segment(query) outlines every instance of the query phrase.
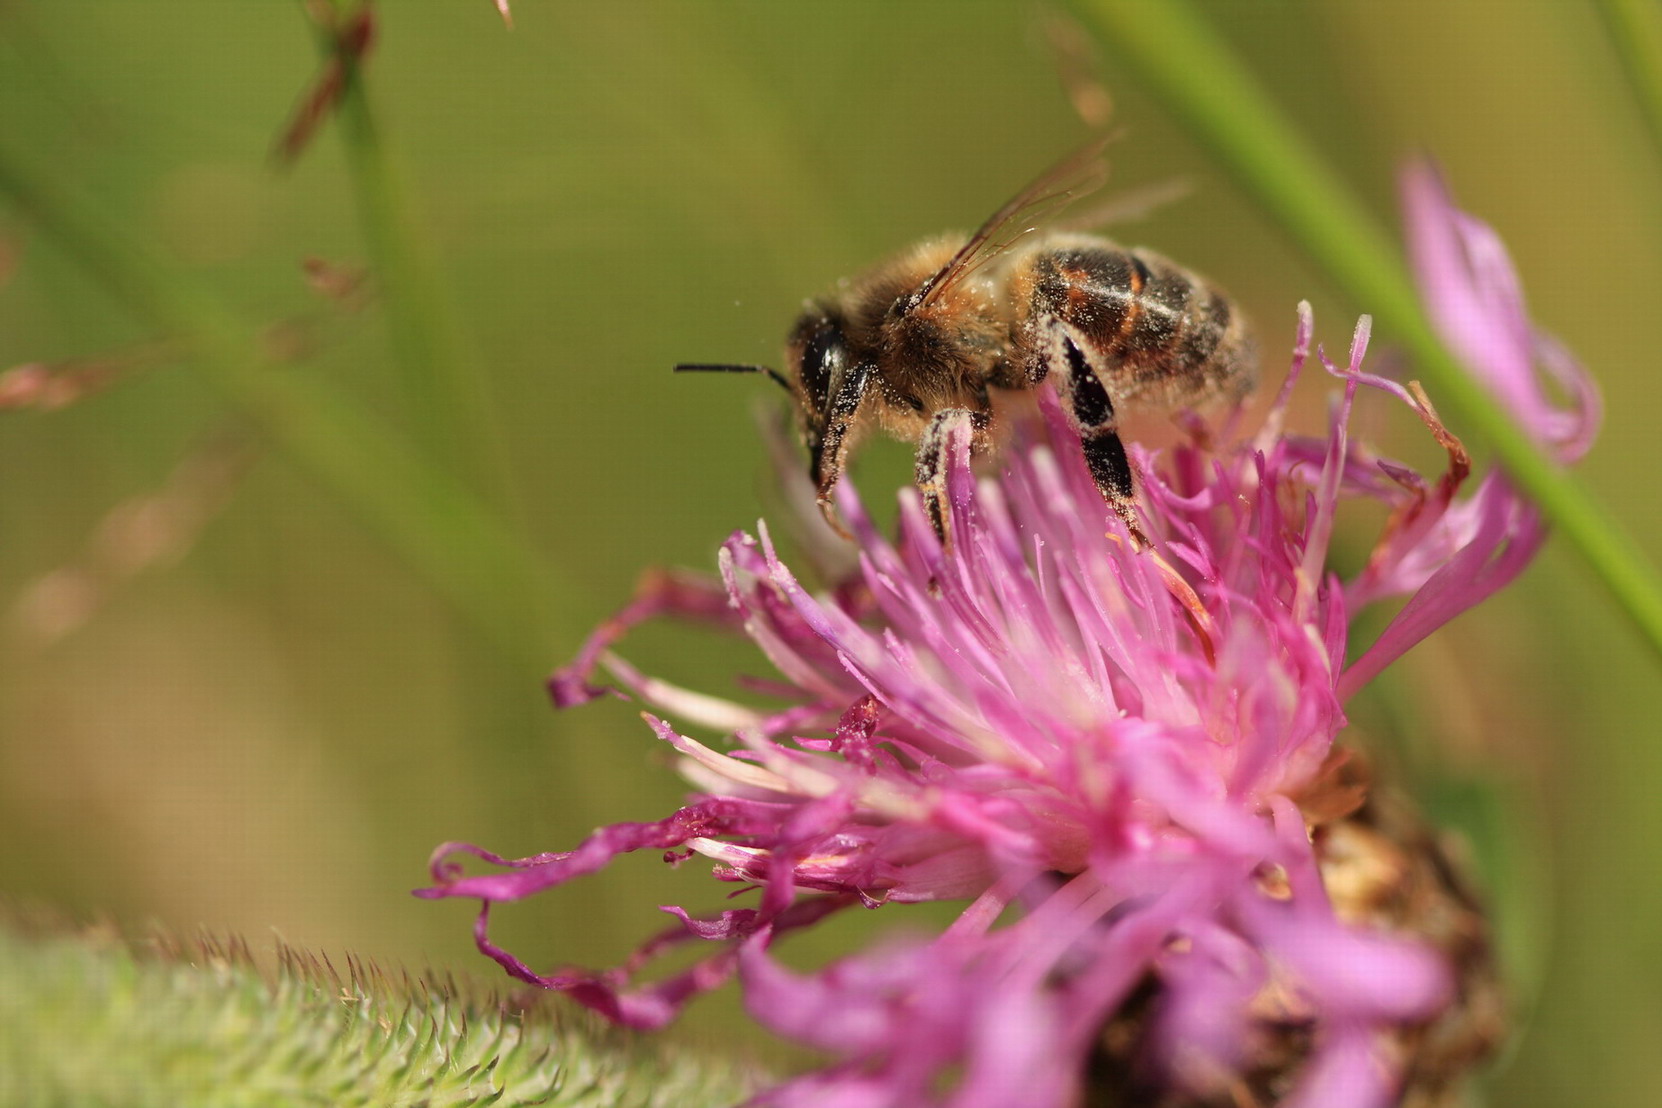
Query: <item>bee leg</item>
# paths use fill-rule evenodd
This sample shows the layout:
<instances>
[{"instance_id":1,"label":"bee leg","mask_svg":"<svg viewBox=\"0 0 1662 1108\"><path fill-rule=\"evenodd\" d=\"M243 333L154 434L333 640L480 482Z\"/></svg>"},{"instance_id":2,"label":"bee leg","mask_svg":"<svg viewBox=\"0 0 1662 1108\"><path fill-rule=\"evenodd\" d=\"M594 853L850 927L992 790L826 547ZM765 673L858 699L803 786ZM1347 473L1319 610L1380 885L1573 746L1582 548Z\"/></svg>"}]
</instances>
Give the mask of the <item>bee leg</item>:
<instances>
[{"instance_id":1,"label":"bee leg","mask_svg":"<svg viewBox=\"0 0 1662 1108\"><path fill-rule=\"evenodd\" d=\"M1136 515L1134 478L1127 453L1117 430L1117 418L1110 395L1078 344L1059 321L1051 322L1051 341L1045 364L1038 369L1041 378L1054 370L1068 412L1079 435L1087 466L1104 499L1127 526L1134 543L1141 549L1150 545L1140 529Z\"/></svg>"},{"instance_id":2,"label":"bee leg","mask_svg":"<svg viewBox=\"0 0 1662 1108\"><path fill-rule=\"evenodd\" d=\"M935 413L920 440L915 457L914 480L922 495L927 514L937 536L945 547L949 542L946 487L946 461L945 454L948 432L954 423L967 417L973 426L974 440L977 444L983 439L990 420L990 411L964 408L948 408Z\"/></svg>"},{"instance_id":3,"label":"bee leg","mask_svg":"<svg viewBox=\"0 0 1662 1108\"><path fill-rule=\"evenodd\" d=\"M847 436L867 392L872 368L866 364L850 367L841 377L828 401L824 427L817 435L810 435L810 468L816 484L818 505L828 524L845 538L850 536L836 515L831 493L841 476L848 450Z\"/></svg>"}]
</instances>

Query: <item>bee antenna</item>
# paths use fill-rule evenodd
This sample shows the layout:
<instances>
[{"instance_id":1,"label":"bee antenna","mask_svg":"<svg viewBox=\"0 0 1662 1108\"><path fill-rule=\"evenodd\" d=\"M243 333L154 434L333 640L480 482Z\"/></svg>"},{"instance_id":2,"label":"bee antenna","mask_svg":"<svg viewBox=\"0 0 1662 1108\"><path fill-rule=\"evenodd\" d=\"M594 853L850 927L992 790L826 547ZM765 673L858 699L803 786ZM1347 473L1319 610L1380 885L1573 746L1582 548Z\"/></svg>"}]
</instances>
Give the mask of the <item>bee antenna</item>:
<instances>
[{"instance_id":1,"label":"bee antenna","mask_svg":"<svg viewBox=\"0 0 1662 1108\"><path fill-rule=\"evenodd\" d=\"M770 367L758 365L742 364L717 364L683 363L674 366L674 372L704 372L755 373L764 374L788 392L793 391L789 382L782 374Z\"/></svg>"}]
</instances>

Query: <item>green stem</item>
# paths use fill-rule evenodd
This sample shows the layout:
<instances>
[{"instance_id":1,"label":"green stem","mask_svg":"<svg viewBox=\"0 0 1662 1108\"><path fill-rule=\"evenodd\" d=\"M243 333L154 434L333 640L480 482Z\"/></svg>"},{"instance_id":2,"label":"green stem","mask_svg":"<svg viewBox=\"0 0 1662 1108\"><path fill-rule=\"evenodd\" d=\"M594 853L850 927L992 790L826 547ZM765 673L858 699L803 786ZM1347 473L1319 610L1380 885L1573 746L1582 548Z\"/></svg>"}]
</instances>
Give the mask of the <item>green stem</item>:
<instances>
[{"instance_id":1,"label":"green stem","mask_svg":"<svg viewBox=\"0 0 1662 1108\"><path fill-rule=\"evenodd\" d=\"M1662 9L1652 0L1598 0L1596 5L1604 19L1612 44L1622 63L1657 152L1662 155Z\"/></svg>"},{"instance_id":2,"label":"green stem","mask_svg":"<svg viewBox=\"0 0 1662 1108\"><path fill-rule=\"evenodd\" d=\"M465 350L443 268L435 259L429 225L422 217L374 106L370 77L376 63L374 23L381 15L373 0L331 0L331 18L303 0L302 7L314 27L324 66L338 65L342 83L328 119L337 129L354 195L360 233L376 282L378 298L411 422L410 437L428 461L468 487L510 527L522 522L487 392L488 379ZM503 666L485 652L463 649L454 658L456 686L467 701L475 733L497 737L484 752L497 760L491 773L505 801L522 805L536 804L537 776L522 773L523 744L508 737L536 734L545 708L538 698L521 696L523 669ZM523 577L495 572L487 561L462 569L472 581L495 594L474 598L479 607L516 622L501 627L521 637L532 631ZM361 27L370 26L366 52Z\"/></svg>"},{"instance_id":3,"label":"green stem","mask_svg":"<svg viewBox=\"0 0 1662 1108\"><path fill-rule=\"evenodd\" d=\"M559 614L556 572L520 542L504 523L452 476L431 466L381 423L322 383L291 368L270 365L259 355L256 335L204 288L131 239L123 227L66 181L32 169L16 152L0 148L0 191L86 265L150 326L179 341L211 387L265 430L275 443L376 527L392 547L516 664L543 668L546 654L532 638L540 622Z\"/></svg>"},{"instance_id":4,"label":"green stem","mask_svg":"<svg viewBox=\"0 0 1662 1108\"><path fill-rule=\"evenodd\" d=\"M1439 406L1455 425L1472 429L1490 443L1512 479L1586 560L1654 651L1662 658L1662 587L1643 552L1590 493L1547 456L1441 343L1421 308L1403 261L1392 239L1283 116L1227 46L1184 0L1073 0L1081 14L1173 111L1321 265L1408 350Z\"/></svg>"},{"instance_id":5,"label":"green stem","mask_svg":"<svg viewBox=\"0 0 1662 1108\"><path fill-rule=\"evenodd\" d=\"M417 429L416 438L438 462L482 491L499 492L507 486L499 461L488 449L497 438L491 431L488 399L482 390L482 379L464 356L458 328L434 260L378 124L367 85L363 59L343 48L333 27L318 26L319 45L326 64L336 60L343 68L343 82L334 117L338 122L367 251L379 284L396 364L400 368ZM347 6L336 3L337 23L346 19Z\"/></svg>"}]
</instances>

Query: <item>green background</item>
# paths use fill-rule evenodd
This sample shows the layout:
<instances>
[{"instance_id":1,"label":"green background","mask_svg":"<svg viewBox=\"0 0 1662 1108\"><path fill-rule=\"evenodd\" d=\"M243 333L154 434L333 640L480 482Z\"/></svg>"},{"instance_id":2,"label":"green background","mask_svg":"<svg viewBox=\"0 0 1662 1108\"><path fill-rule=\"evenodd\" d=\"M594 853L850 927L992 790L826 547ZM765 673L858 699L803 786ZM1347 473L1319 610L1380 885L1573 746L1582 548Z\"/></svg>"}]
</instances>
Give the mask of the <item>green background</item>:
<instances>
[{"instance_id":1,"label":"green background","mask_svg":"<svg viewBox=\"0 0 1662 1108\"><path fill-rule=\"evenodd\" d=\"M26 214L0 198L0 365L94 359L121 370L113 383L61 410L0 412L0 893L78 914L224 931L486 972L468 937L469 905L411 900L431 847L459 837L514 855L570 847L596 824L664 815L683 791L633 707L608 701L556 715L540 685L653 564L712 568L718 541L765 510L770 480L752 409L772 391L756 379L671 377L676 360L773 361L800 300L921 236L970 226L1086 134L1065 96L1038 10L1021 4L519 4L508 32L485 0L385 4L366 76L380 131L452 324L466 403L411 381L381 305L355 312L306 290L302 258L362 266L368 250L338 129L330 124L291 169L273 166L271 146L320 67L313 28L298 4L22 0L0 7L0 148L25 154L52 195L85 196L272 339L308 319L313 350L258 371L323 384L481 488L543 560L541 601L527 594L497 635L460 616L351 500L157 339L167 338ZM1656 666L1566 551L1551 549L1518 586L1414 653L1354 707L1358 723L1439 812L1466 825L1485 857L1520 984L1523 1032L1491 1086L1495 1104L1662 1102L1654 1045L1662 1034L1662 808ZM1652 553L1660 551L1655 333L1662 276L1662 174L1595 10L1573 3L1312 2L1207 6L1283 107L1383 217L1394 219L1395 167L1422 150L1438 158L1463 206L1495 225L1512 249L1538 322L1578 353L1604 386L1608 423L1581 475ZM1300 298L1315 304L1318 338L1342 349L1357 314L1139 89L1109 55L1101 73L1116 102L1112 190L1187 180L1189 195L1115 234L1183 260L1228 287L1258 322L1269 380L1278 378ZM647 858L499 914L498 935L535 964L609 964L664 921L653 905L719 906L695 864L671 875ZM714 693L762 665L740 645L658 628L624 645L642 669ZM1378 404L1364 427L1422 466L1437 460L1410 421ZM204 517L185 542L150 547L162 488ZM857 467L868 493L903 479L904 450L873 448ZM901 911L891 909L797 951L805 963ZM737 1010L730 996L694 1008L693 1027L720 1030ZM1307 380L1299 420L1318 427L1328 385ZM454 407L459 448L430 421ZM209 492L214 465L235 470L221 497Z\"/></svg>"}]
</instances>

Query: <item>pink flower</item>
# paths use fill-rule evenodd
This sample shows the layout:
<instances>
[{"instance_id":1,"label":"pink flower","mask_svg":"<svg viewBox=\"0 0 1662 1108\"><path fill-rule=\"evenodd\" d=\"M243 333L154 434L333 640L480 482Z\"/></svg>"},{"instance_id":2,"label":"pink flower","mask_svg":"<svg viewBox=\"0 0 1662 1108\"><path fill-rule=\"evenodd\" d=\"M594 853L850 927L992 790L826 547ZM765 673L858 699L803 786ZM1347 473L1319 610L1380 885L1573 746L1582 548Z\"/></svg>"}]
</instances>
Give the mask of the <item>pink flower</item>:
<instances>
[{"instance_id":1,"label":"pink flower","mask_svg":"<svg viewBox=\"0 0 1662 1108\"><path fill-rule=\"evenodd\" d=\"M1234 1086L1291 1106L1385 1105L1429 1069L1410 1055L1418 1029L1473 999L1482 935L1458 948L1352 896L1345 843L1372 842L1430 873L1438 867L1373 809L1365 777L1337 746L1347 697L1414 642L1517 575L1543 540L1537 515L1494 473L1462 499L1467 456L1416 392L1362 372L1369 324L1359 325L1344 369L1320 360L1345 385L1323 438L1282 434L1290 386L1306 362L1313 324L1304 307L1287 387L1255 439L1214 447L1203 435L1161 457L1137 451L1148 551L1139 552L1097 491L1048 385L994 478L971 474L967 423L949 435L950 543L938 542L915 493L903 491L897 540L881 535L845 482L838 508L856 537L858 567L811 590L779 559L765 526L724 544L718 581L660 575L550 683L562 706L598 694L589 676L603 662L626 692L679 723L646 717L699 791L688 806L658 822L605 827L571 851L510 861L464 843L440 847L425 896L479 897L478 945L517 978L559 990L625 1024L656 1028L693 996L737 974L759 1022L832 1055L830 1065L759 1095L762 1105L1072 1105L1092 1069L1156 1104L1188 1103ZM1421 281L1449 338L1531 429L1573 456L1592 439L1590 390L1569 358L1530 330L1494 235L1454 209L1425 170L1406 185ZM538 973L488 939L488 908L564 883L639 848L713 859L716 877L755 899L707 918L668 908L675 921L617 971ZM609 649L632 623L666 613L743 630L779 673L786 707L768 711L683 690L638 673ZM945 934L880 946L805 975L778 965L772 943L839 910L931 900L968 902ZM1348 418L1361 390L1406 402L1449 452L1448 472L1432 482L1349 441ZM1358 500L1390 510L1364 571L1343 582L1326 566L1339 511ZM1351 623L1360 607L1396 595L1410 598L1382 635L1347 665ZM658 952L691 941L711 951L692 968L646 985L635 977ZM1570 389L1579 409L1553 408L1533 374L1537 361ZM729 752L682 733L689 724L732 736ZM454 855L477 855L499 871L467 877ZM1444 914L1473 911L1449 891Z\"/></svg>"}]
</instances>

